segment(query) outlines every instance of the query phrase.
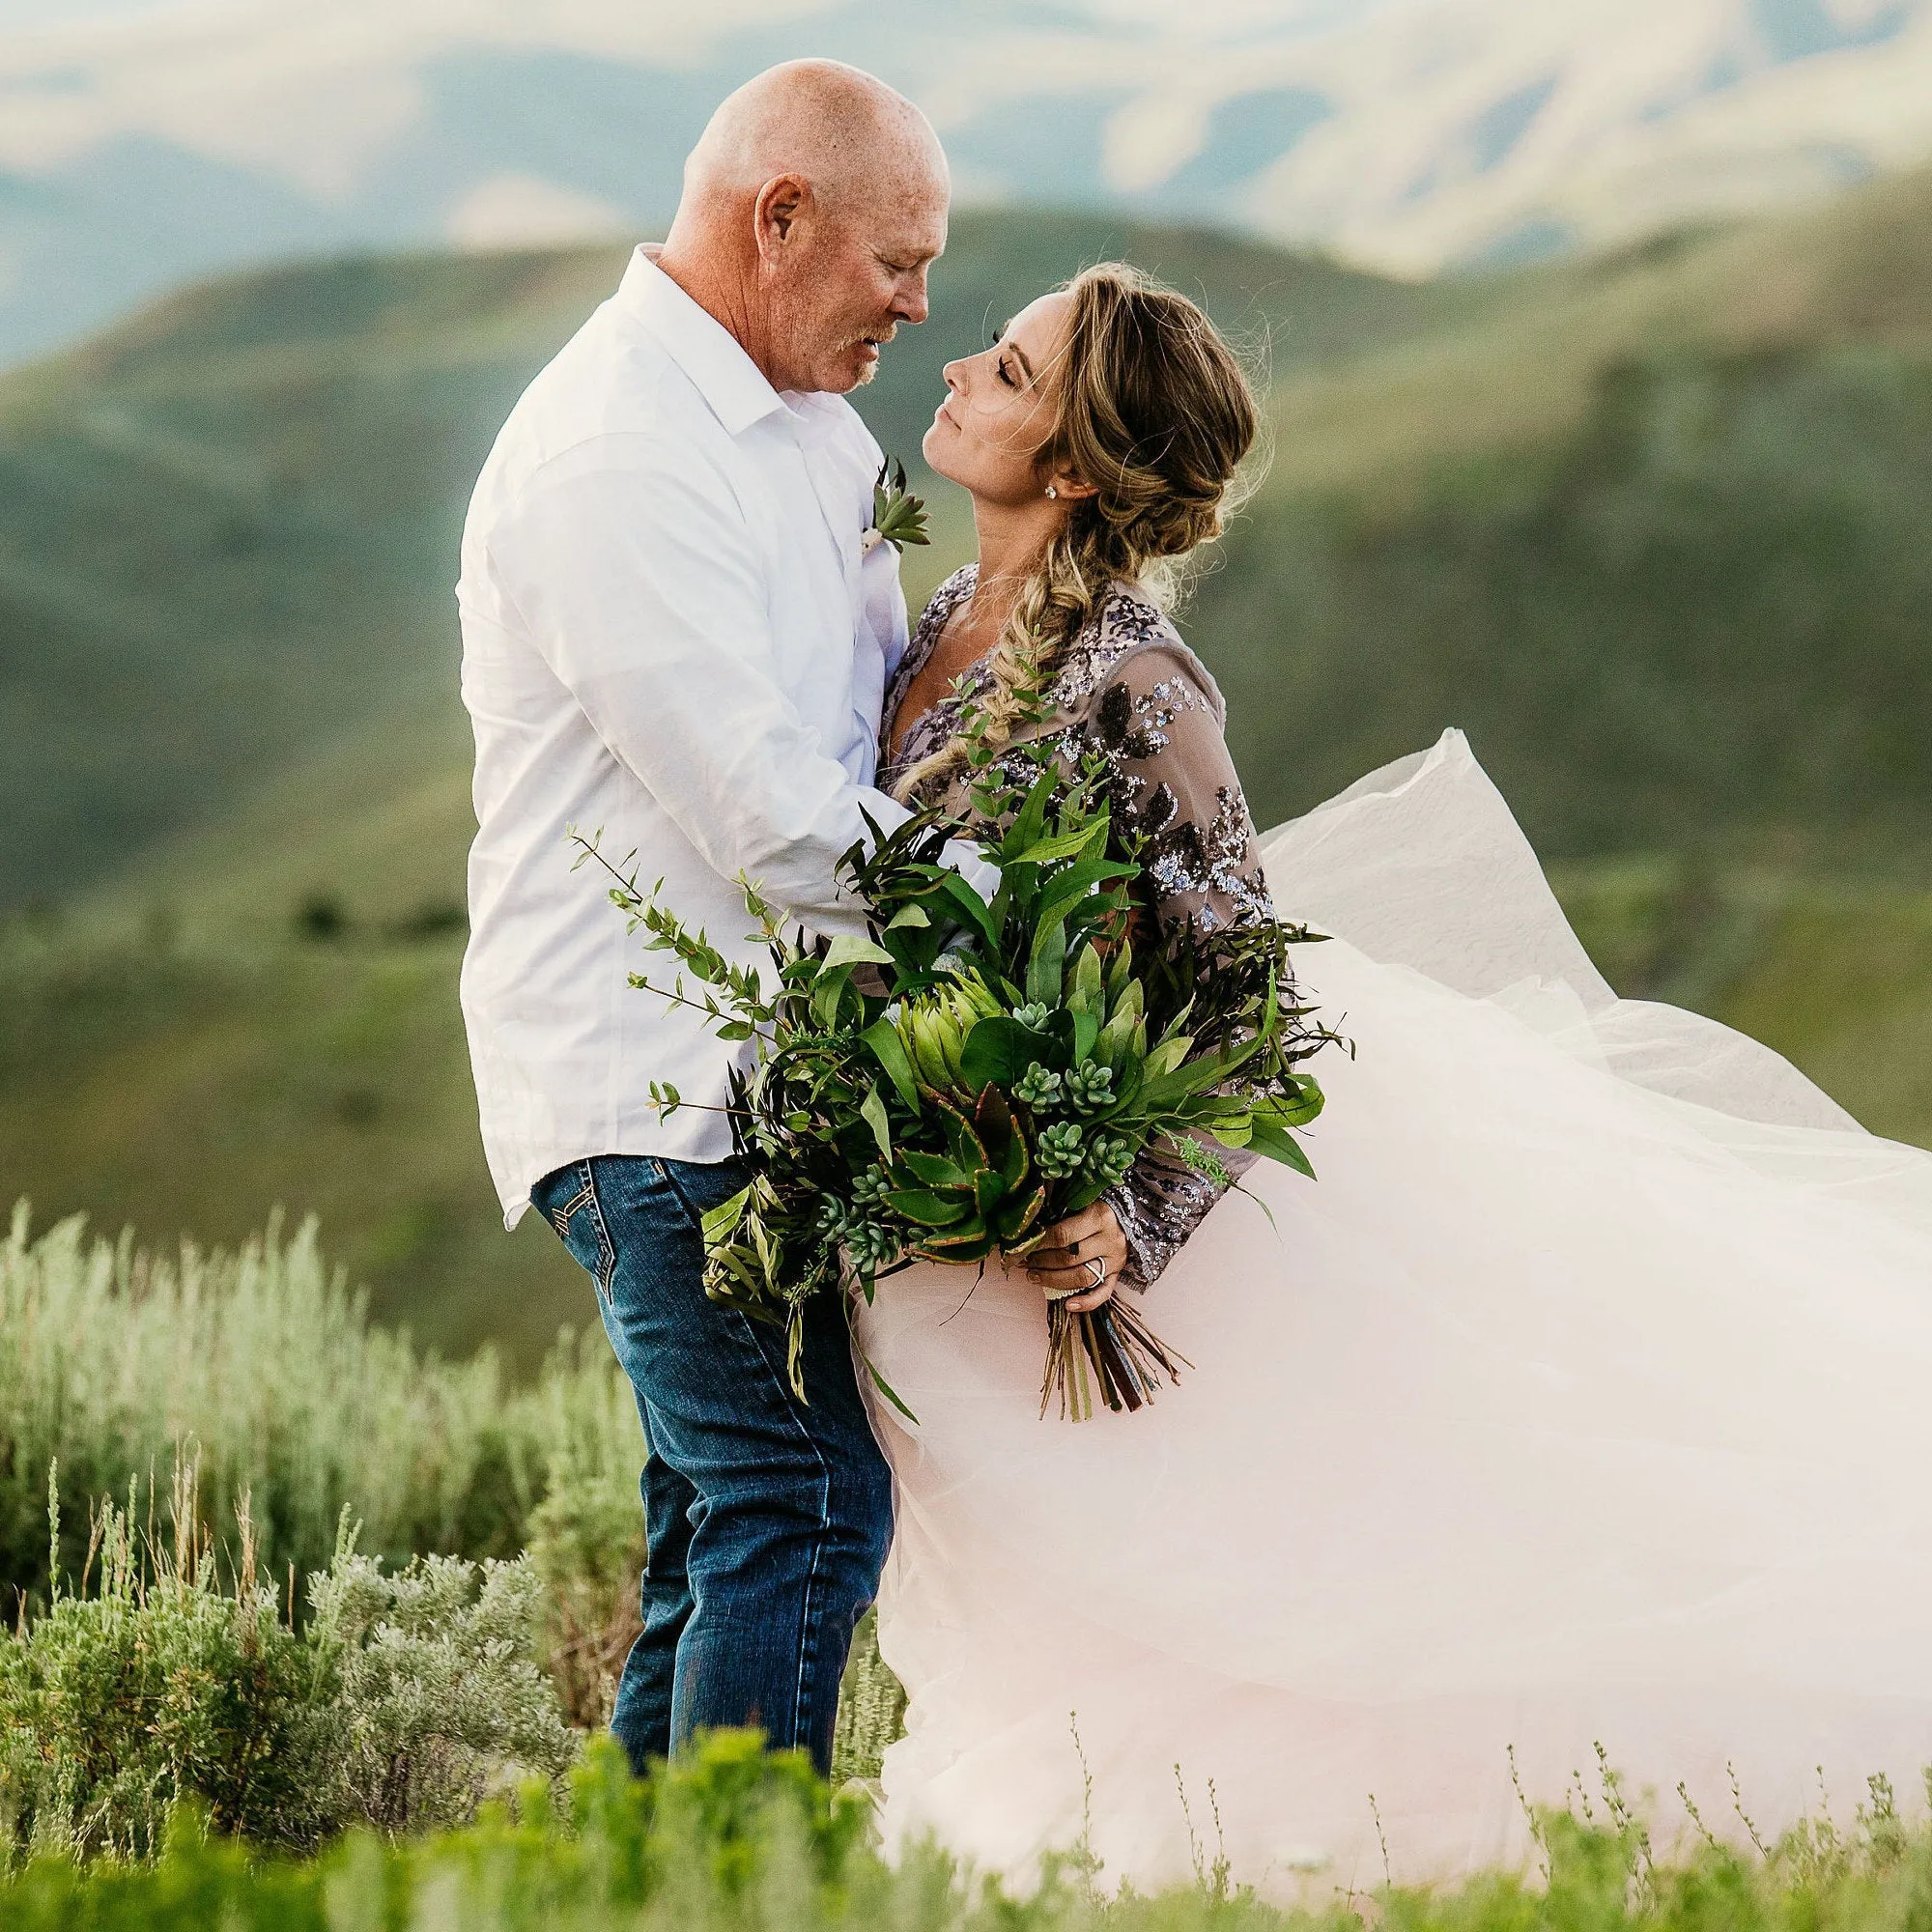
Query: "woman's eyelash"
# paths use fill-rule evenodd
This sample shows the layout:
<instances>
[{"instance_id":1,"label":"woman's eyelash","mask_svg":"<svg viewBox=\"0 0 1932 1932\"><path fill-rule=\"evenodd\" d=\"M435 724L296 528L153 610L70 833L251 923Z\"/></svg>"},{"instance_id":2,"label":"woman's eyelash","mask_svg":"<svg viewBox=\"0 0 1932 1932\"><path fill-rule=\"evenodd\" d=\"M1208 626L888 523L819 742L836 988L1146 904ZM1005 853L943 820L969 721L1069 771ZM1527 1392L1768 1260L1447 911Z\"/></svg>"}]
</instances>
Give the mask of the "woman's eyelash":
<instances>
[{"instance_id":1,"label":"woman's eyelash","mask_svg":"<svg viewBox=\"0 0 1932 1932\"><path fill-rule=\"evenodd\" d=\"M1007 360L1002 356L997 365L997 372L1000 380L1009 386L1017 386L1014 383Z\"/></svg>"}]
</instances>

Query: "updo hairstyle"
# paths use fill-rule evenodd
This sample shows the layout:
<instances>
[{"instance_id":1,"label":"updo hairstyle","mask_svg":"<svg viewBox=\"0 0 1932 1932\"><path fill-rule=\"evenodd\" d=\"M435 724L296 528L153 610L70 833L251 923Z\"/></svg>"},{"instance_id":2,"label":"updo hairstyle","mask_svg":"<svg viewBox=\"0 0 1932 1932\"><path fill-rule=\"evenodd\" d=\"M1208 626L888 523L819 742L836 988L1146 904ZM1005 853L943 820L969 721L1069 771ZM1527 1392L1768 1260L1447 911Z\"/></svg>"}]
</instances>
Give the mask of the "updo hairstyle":
<instances>
[{"instance_id":1,"label":"updo hairstyle","mask_svg":"<svg viewBox=\"0 0 1932 1932\"><path fill-rule=\"evenodd\" d=\"M1072 298L1065 346L1048 375L1056 404L1054 426L1036 459L1041 475L1065 471L1094 487L1094 496L1077 498L1023 586L989 661L990 684L976 705L985 722L985 742L996 749L1011 739L1029 687L1049 683L1059 658L1118 582L1139 586L1165 609L1176 600L1181 560L1221 534L1232 507L1236 471L1255 442L1259 421L1255 396L1239 361L1199 305L1126 263L1106 263L1088 269L1064 286ZM905 773L895 789L903 800L965 768L969 744L957 737Z\"/></svg>"}]
</instances>

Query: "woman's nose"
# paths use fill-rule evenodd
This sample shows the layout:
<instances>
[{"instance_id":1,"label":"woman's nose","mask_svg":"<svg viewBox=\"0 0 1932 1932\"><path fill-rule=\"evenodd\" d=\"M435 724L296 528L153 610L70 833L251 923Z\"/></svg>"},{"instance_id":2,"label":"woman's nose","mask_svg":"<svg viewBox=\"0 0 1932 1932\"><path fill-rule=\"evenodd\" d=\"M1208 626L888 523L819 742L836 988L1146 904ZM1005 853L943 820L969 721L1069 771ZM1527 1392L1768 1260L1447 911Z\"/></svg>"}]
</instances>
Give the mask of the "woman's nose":
<instances>
[{"instance_id":1,"label":"woman's nose","mask_svg":"<svg viewBox=\"0 0 1932 1932\"><path fill-rule=\"evenodd\" d=\"M963 388L966 362L962 359L951 361L944 365L942 372L943 380L951 392L957 393Z\"/></svg>"}]
</instances>

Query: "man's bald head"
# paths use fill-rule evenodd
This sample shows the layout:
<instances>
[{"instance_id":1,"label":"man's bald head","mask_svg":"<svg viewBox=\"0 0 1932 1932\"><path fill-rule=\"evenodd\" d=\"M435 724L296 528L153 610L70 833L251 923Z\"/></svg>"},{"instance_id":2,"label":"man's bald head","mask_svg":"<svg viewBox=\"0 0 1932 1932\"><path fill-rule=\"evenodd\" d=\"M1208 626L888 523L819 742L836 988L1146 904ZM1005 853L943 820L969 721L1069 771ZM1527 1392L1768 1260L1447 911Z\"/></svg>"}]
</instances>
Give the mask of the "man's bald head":
<instances>
[{"instance_id":1,"label":"man's bald head","mask_svg":"<svg viewBox=\"0 0 1932 1932\"><path fill-rule=\"evenodd\" d=\"M838 62L813 60L786 63L755 77L722 103L687 161L680 208L660 260L665 270L731 331L779 388L845 390L870 379L879 344L890 340L897 324L924 320L926 268L944 247L949 185L945 156L931 126L914 104L874 77Z\"/></svg>"},{"instance_id":2,"label":"man's bald head","mask_svg":"<svg viewBox=\"0 0 1932 1932\"><path fill-rule=\"evenodd\" d=\"M836 200L879 191L946 196L949 177L945 156L930 123L915 104L869 73L830 60L800 60L772 68L739 88L719 106L685 165L685 203L752 196L766 183L781 175L798 174Z\"/></svg>"}]
</instances>

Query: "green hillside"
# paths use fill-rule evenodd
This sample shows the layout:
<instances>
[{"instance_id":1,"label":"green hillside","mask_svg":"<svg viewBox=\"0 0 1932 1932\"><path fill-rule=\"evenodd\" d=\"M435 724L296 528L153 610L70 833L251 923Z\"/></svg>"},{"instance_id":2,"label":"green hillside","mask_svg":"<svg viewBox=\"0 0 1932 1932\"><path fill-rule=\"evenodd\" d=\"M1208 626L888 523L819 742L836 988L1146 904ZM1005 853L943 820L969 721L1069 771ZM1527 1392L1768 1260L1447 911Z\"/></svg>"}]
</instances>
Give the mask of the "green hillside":
<instances>
[{"instance_id":1,"label":"green hillside","mask_svg":"<svg viewBox=\"0 0 1932 1932\"><path fill-rule=\"evenodd\" d=\"M359 262L190 291L78 354L0 381L0 905L66 897L86 875L226 811L294 756L384 725L431 730L446 756L455 659L448 620L463 488L530 370L599 297L618 259Z\"/></svg>"},{"instance_id":2,"label":"green hillside","mask_svg":"<svg viewBox=\"0 0 1932 1932\"><path fill-rule=\"evenodd\" d=\"M1870 190L1803 221L1675 241L1605 262L1413 289L1213 236L991 214L962 219L934 283L935 322L906 335L861 402L888 447L910 455L939 392L938 366L1081 262L1122 251L1196 290L1273 371L1271 478L1201 588L1187 627L1231 695L1236 753L1264 823L1462 723L1548 856L1584 934L1619 986L1731 1017L1790 1053L1879 1130L1932 1141L1932 181ZM0 1195L212 1240L241 1238L273 1201L325 1215L330 1248L374 1288L377 1309L451 1347L496 1332L527 1355L584 1308L582 1284L541 1227L502 1236L482 1171L454 992L469 802L449 588L466 485L519 387L616 278L621 250L312 267L194 290L80 353L0 384L0 905L22 909L0 932ZM956 498L935 496L940 542L907 570L916 592L959 559L969 531Z\"/></svg>"},{"instance_id":3,"label":"green hillside","mask_svg":"<svg viewBox=\"0 0 1932 1932\"><path fill-rule=\"evenodd\" d=\"M1237 721L1236 750L1264 817L1295 810L1455 719L1464 725L1542 851L1563 857L1667 846L1919 867L1932 844L1932 177L1876 187L1803 221L1665 245L1537 278L1476 319L1312 379L1293 374L1278 392L1275 476L1199 604L1194 623L1224 673Z\"/></svg>"},{"instance_id":4,"label":"green hillside","mask_svg":"<svg viewBox=\"0 0 1932 1932\"><path fill-rule=\"evenodd\" d=\"M161 304L79 353L0 381L0 907L66 896L86 872L218 818L293 758L355 743L372 731L449 746L455 650L451 591L464 500L498 424L525 384L618 279L624 249L554 254L349 261L213 283ZM1230 240L1109 225L1103 218L962 217L934 287L944 319L908 336L865 402L888 446L915 456L949 357L982 345L982 328L1085 262L1125 248L1203 294L1236 335L1284 367L1337 354L1350 339L1386 338L1444 306L1443 298Z\"/></svg>"}]
</instances>

